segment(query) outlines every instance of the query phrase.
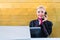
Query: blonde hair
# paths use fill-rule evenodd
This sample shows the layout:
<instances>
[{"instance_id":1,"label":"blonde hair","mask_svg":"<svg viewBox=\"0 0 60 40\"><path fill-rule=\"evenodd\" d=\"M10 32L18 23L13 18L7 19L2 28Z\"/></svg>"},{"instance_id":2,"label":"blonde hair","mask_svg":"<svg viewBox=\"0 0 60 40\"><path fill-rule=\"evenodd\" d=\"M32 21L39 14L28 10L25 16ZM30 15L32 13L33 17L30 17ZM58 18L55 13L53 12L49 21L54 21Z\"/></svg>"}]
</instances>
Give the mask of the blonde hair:
<instances>
[{"instance_id":1,"label":"blonde hair","mask_svg":"<svg viewBox=\"0 0 60 40\"><path fill-rule=\"evenodd\" d=\"M43 9L43 11L47 11L46 10L44 6L39 6L38 5L37 10L39 9Z\"/></svg>"}]
</instances>

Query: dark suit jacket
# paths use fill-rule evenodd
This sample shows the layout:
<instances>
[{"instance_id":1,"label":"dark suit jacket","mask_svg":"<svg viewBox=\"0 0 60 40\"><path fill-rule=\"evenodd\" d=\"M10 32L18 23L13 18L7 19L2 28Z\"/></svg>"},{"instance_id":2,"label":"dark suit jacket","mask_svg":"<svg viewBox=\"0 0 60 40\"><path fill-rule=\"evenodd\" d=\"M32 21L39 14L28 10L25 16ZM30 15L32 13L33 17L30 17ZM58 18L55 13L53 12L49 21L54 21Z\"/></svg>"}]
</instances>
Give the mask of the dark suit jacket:
<instances>
[{"instance_id":1,"label":"dark suit jacket","mask_svg":"<svg viewBox=\"0 0 60 40\"><path fill-rule=\"evenodd\" d=\"M29 25L31 27L41 27L41 32L40 37L49 37L47 36L51 34L52 30L52 24L53 26L52 22L47 20L48 21L43 22L43 24L41 25L39 25L39 21L37 20L32 20ZM47 31L46 33L44 30L44 26ZM47 34L48 32L48 35Z\"/></svg>"}]
</instances>

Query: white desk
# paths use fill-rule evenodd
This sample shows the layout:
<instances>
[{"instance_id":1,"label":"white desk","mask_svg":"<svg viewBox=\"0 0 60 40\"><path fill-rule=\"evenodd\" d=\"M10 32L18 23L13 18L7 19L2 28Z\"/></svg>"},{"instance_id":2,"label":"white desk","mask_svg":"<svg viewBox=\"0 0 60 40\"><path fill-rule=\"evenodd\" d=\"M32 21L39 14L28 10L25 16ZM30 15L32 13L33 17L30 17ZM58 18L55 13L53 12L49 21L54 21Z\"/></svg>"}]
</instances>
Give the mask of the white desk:
<instances>
[{"instance_id":1,"label":"white desk","mask_svg":"<svg viewBox=\"0 0 60 40\"><path fill-rule=\"evenodd\" d=\"M60 38L31 38L31 40L60 40Z\"/></svg>"},{"instance_id":2,"label":"white desk","mask_svg":"<svg viewBox=\"0 0 60 40\"><path fill-rule=\"evenodd\" d=\"M57 38L31 38L30 36L30 32L29 27L25 26L0 26L0 40L60 40L60 38L55 39Z\"/></svg>"},{"instance_id":3,"label":"white desk","mask_svg":"<svg viewBox=\"0 0 60 40\"><path fill-rule=\"evenodd\" d=\"M0 26L0 40L5 40L18 39L29 39L30 37L30 32L29 27L23 26Z\"/></svg>"}]
</instances>

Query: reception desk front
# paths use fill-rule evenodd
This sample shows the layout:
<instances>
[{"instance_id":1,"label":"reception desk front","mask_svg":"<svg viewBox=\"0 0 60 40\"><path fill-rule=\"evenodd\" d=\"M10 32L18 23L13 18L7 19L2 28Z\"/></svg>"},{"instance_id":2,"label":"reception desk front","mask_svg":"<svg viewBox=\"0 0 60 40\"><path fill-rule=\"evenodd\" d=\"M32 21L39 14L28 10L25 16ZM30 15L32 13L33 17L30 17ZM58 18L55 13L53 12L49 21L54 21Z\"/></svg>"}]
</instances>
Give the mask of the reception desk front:
<instances>
[{"instance_id":1,"label":"reception desk front","mask_svg":"<svg viewBox=\"0 0 60 40\"><path fill-rule=\"evenodd\" d=\"M30 38L30 31L28 26L0 26L0 40L29 40Z\"/></svg>"}]
</instances>

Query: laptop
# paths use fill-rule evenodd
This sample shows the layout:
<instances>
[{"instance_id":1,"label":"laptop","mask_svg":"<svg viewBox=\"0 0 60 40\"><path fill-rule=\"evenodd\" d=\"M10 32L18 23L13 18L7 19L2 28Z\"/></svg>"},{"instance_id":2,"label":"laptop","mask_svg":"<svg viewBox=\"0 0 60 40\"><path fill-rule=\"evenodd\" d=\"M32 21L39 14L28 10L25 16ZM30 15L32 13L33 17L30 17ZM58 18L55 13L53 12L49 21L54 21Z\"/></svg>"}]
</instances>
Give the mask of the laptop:
<instances>
[{"instance_id":1,"label":"laptop","mask_svg":"<svg viewBox=\"0 0 60 40\"><path fill-rule=\"evenodd\" d=\"M40 38L41 36L41 27L30 27L30 32L31 38Z\"/></svg>"}]
</instances>

